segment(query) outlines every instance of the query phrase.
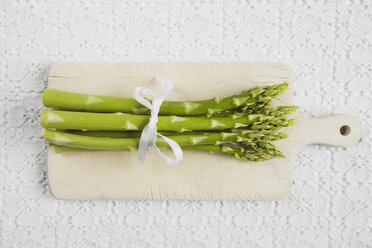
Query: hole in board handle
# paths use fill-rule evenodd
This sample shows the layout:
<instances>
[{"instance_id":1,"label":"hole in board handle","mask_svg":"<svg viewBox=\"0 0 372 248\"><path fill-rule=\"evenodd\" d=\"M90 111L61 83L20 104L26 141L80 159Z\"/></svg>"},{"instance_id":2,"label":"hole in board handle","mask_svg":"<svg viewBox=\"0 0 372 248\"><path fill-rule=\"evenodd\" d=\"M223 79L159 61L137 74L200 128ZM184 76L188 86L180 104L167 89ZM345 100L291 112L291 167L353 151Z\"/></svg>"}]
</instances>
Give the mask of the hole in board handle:
<instances>
[{"instance_id":1,"label":"hole in board handle","mask_svg":"<svg viewBox=\"0 0 372 248\"><path fill-rule=\"evenodd\" d=\"M340 131L341 135L346 136L350 134L351 133L351 129L350 126L346 125L342 125L344 126L341 126Z\"/></svg>"}]
</instances>

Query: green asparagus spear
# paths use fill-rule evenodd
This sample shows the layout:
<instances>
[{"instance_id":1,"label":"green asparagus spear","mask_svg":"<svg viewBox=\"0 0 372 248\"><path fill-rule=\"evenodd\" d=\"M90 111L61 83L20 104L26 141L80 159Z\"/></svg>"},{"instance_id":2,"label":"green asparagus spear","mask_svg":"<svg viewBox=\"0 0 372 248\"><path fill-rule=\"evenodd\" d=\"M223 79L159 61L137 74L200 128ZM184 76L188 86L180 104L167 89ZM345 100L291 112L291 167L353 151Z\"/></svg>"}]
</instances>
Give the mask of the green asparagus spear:
<instances>
[{"instance_id":1,"label":"green asparagus spear","mask_svg":"<svg viewBox=\"0 0 372 248\"><path fill-rule=\"evenodd\" d=\"M121 138L99 137L87 136L68 133L67 132L55 131L46 129L44 135L45 140L51 143L67 146L79 148L101 150L133 150L137 148L139 144L139 138ZM238 132L234 133L220 132L211 133L195 134L188 134L169 136L168 137L176 142L181 146L203 145L212 144L222 144L232 142L237 142L242 141L252 143L264 141L254 133L246 132L247 133ZM167 142L163 139L157 139L157 147L168 147Z\"/></svg>"},{"instance_id":2,"label":"green asparagus spear","mask_svg":"<svg viewBox=\"0 0 372 248\"><path fill-rule=\"evenodd\" d=\"M238 136L256 140L265 141L274 141L286 138L288 137L288 135L279 131L263 130L259 131L255 130L233 129L228 131L224 132L223 136L232 136L228 132L239 133ZM61 131L73 134L89 136L96 137L101 137L122 138L137 138L141 137L142 131L92 131L70 130L56 130ZM197 132L194 131L190 132L168 132L164 131L159 133L166 136L183 135L200 135L211 132L215 132L217 131L201 132L203 131Z\"/></svg>"},{"instance_id":3,"label":"green asparagus spear","mask_svg":"<svg viewBox=\"0 0 372 248\"><path fill-rule=\"evenodd\" d=\"M298 110L298 106L278 106L280 107L270 108L266 109L255 112L257 114L270 115L268 116L282 117L286 116Z\"/></svg>"},{"instance_id":4,"label":"green asparagus spear","mask_svg":"<svg viewBox=\"0 0 372 248\"><path fill-rule=\"evenodd\" d=\"M213 145L198 145L194 146L190 146L184 147L182 149L188 150L192 150L205 151L212 153L216 153L227 154L235 157L240 159L253 161L257 162L264 161L272 158L271 157L271 156L263 152L257 151L247 150L241 147L242 148L236 148L225 145L219 145L221 146Z\"/></svg>"},{"instance_id":5,"label":"green asparagus spear","mask_svg":"<svg viewBox=\"0 0 372 248\"><path fill-rule=\"evenodd\" d=\"M232 115L238 113L251 114L256 113L256 112L265 110L271 104L271 100L268 101L252 103L248 103L244 105L237 107L225 110L218 112L216 112L212 114L208 114L207 116L212 116L216 117Z\"/></svg>"},{"instance_id":6,"label":"green asparagus spear","mask_svg":"<svg viewBox=\"0 0 372 248\"><path fill-rule=\"evenodd\" d=\"M259 102L256 103L252 105L247 105L247 104L240 107L242 112L247 113L245 114L250 114L258 112L264 110L270 106L272 102L270 99L269 101Z\"/></svg>"},{"instance_id":7,"label":"green asparagus spear","mask_svg":"<svg viewBox=\"0 0 372 248\"><path fill-rule=\"evenodd\" d=\"M59 131L63 131L69 133L81 135L97 137L102 137L121 138L137 138L141 136L142 132L143 131L91 131L71 130L56 130ZM159 133L165 136L171 136L175 135L189 133L187 132L168 132L164 131ZM203 132L191 132L194 134L201 134L205 132Z\"/></svg>"},{"instance_id":8,"label":"green asparagus spear","mask_svg":"<svg viewBox=\"0 0 372 248\"><path fill-rule=\"evenodd\" d=\"M172 101L164 101L161 106L159 113L159 115L177 115L181 116L188 115L193 115L212 114L219 111L253 103L260 102L269 101L283 93L287 89L288 85L285 81L285 83L269 86L256 87L236 95L223 98L216 98L198 101L186 101L182 102ZM149 114L149 110L132 98L124 98L103 96L83 94L68 92L46 88L43 93L43 103L45 107L64 110L95 112L118 112L136 114Z\"/></svg>"},{"instance_id":9,"label":"green asparagus spear","mask_svg":"<svg viewBox=\"0 0 372 248\"><path fill-rule=\"evenodd\" d=\"M294 112L298 109L298 106L280 106L278 107L258 110L253 114L260 114L268 116L277 117L283 117L288 115ZM251 112L251 111L244 112L243 110L239 109L238 110L230 111L226 111L220 112L215 115L212 116L215 117L225 117L232 116L236 118L236 117L245 116Z\"/></svg>"},{"instance_id":10,"label":"green asparagus spear","mask_svg":"<svg viewBox=\"0 0 372 248\"><path fill-rule=\"evenodd\" d=\"M254 140L248 139L240 136L240 137L236 138L240 145L241 144L248 146L257 151L260 151L274 156L285 157L285 155L273 144L267 140L266 141Z\"/></svg>"},{"instance_id":11,"label":"green asparagus spear","mask_svg":"<svg viewBox=\"0 0 372 248\"><path fill-rule=\"evenodd\" d=\"M282 157L284 158L285 156L275 145L270 142L257 142L255 143L251 143L251 146L254 150L264 152L271 155L276 156Z\"/></svg>"},{"instance_id":12,"label":"green asparagus spear","mask_svg":"<svg viewBox=\"0 0 372 248\"><path fill-rule=\"evenodd\" d=\"M264 120L261 122L256 122L252 124L245 127L245 129L256 130L278 130L287 128L297 123L297 120L295 119L283 118L275 118L271 119Z\"/></svg>"},{"instance_id":13,"label":"green asparagus spear","mask_svg":"<svg viewBox=\"0 0 372 248\"><path fill-rule=\"evenodd\" d=\"M42 110L40 120L42 127L53 129L64 129L81 130L85 131L89 130L93 131L98 130L141 130L146 126L150 119L150 116L140 115L134 115L119 113L110 114L104 113L70 112L72 111ZM271 119L272 123L275 123L275 117L258 114L251 114L238 117L218 117L214 118L208 117L190 117L168 116L158 116L157 130L162 131L178 131L180 132L193 130L224 130L234 128L244 127L260 123Z\"/></svg>"},{"instance_id":14,"label":"green asparagus spear","mask_svg":"<svg viewBox=\"0 0 372 248\"><path fill-rule=\"evenodd\" d=\"M237 132L240 133L239 137L252 139L252 140L256 141L260 141L264 142L269 141L275 141L287 138L289 135L285 133L274 130L252 130L236 129L232 129L229 131L233 132ZM237 138L237 141L240 142L239 138Z\"/></svg>"},{"instance_id":15,"label":"green asparagus spear","mask_svg":"<svg viewBox=\"0 0 372 248\"><path fill-rule=\"evenodd\" d=\"M240 159L253 161L257 162L267 160L271 158L271 156L265 153L258 151L246 150L243 148L239 148L241 149L231 147L224 145L197 145L193 146L183 146L182 149L187 150L204 151L212 153L217 153L229 155ZM50 143L53 148L55 153L60 153L83 152L90 152L103 151L101 150L85 149L58 145Z\"/></svg>"}]
</instances>

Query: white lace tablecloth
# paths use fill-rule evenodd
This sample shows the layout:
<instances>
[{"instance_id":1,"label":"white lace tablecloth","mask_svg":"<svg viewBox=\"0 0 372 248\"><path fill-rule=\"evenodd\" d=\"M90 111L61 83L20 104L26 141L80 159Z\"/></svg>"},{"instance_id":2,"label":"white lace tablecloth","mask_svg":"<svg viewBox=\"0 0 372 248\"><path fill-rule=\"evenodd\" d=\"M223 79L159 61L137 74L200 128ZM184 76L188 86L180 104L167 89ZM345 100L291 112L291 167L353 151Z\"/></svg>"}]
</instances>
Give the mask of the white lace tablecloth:
<instances>
[{"instance_id":1,"label":"white lace tablecloth","mask_svg":"<svg viewBox=\"0 0 372 248\"><path fill-rule=\"evenodd\" d=\"M372 2L367 0L319 0L297 1L271 0L239 1L215 0L175 1L167 0L147 1L91 0L87 1L37 0L0 0L0 243L0 247L176 247L184 248L237 247L372 247L372 134ZM289 199L280 201L60 201L53 198L49 192L46 168L46 152L38 117L42 108L41 94L46 84L46 77L50 64L58 61L285 61L294 68L295 100L304 114L318 116L336 113L352 113L359 116L363 124L363 138L360 144L348 149L312 145L301 148L295 157L293 194Z\"/></svg>"}]
</instances>

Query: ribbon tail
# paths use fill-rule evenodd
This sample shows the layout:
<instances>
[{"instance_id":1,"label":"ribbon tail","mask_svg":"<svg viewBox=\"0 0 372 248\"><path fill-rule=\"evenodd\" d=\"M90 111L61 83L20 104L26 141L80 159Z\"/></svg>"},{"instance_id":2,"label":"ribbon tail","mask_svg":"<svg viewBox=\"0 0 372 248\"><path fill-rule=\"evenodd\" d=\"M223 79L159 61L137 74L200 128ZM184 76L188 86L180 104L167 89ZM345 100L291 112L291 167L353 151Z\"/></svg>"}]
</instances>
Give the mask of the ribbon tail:
<instances>
[{"instance_id":1,"label":"ribbon tail","mask_svg":"<svg viewBox=\"0 0 372 248\"><path fill-rule=\"evenodd\" d=\"M148 131L149 126L147 125L143 130L140 140L138 150L138 158L140 163L144 168L145 164L145 160L146 156L147 148L149 144L149 140Z\"/></svg>"},{"instance_id":2,"label":"ribbon tail","mask_svg":"<svg viewBox=\"0 0 372 248\"><path fill-rule=\"evenodd\" d=\"M178 144L178 143L160 134L156 134L161 137L167 142L174 154L176 158L177 159L173 159L168 157L164 154L155 146L155 148L164 162L165 162L170 166L174 166L178 164L183 158L183 152L181 148Z\"/></svg>"},{"instance_id":3,"label":"ribbon tail","mask_svg":"<svg viewBox=\"0 0 372 248\"><path fill-rule=\"evenodd\" d=\"M147 149L146 150L147 144L142 140L140 140L140 142L138 152L138 158L140 163L144 168L145 164L145 160Z\"/></svg>"}]
</instances>

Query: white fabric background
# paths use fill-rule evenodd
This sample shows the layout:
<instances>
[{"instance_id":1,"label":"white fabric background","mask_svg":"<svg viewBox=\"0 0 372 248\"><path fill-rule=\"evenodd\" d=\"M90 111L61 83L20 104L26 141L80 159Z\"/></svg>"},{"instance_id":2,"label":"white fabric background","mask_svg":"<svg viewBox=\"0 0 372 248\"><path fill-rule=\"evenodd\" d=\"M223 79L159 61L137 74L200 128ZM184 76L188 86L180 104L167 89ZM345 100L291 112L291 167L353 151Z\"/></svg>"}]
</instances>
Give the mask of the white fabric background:
<instances>
[{"instance_id":1,"label":"white fabric background","mask_svg":"<svg viewBox=\"0 0 372 248\"><path fill-rule=\"evenodd\" d=\"M267 0L245 1L231 0L156 1L82 0L32 0L26 1L0 0L0 247L229 247L372 247L372 158L371 154L372 98L372 2L367 0L313 0L301 1ZM363 138L360 144L348 149L319 146L307 146L298 151L294 163L294 186L291 198L280 201L57 201L50 195L46 173L46 153L38 118L41 108L41 93L46 84L46 75L50 64L57 61L285 61L294 68L296 102L304 114L319 116L334 113L353 113L359 116L363 124Z\"/></svg>"}]
</instances>

